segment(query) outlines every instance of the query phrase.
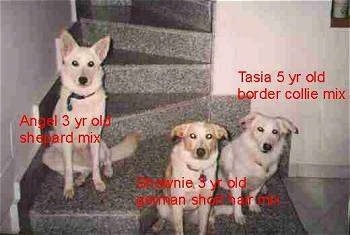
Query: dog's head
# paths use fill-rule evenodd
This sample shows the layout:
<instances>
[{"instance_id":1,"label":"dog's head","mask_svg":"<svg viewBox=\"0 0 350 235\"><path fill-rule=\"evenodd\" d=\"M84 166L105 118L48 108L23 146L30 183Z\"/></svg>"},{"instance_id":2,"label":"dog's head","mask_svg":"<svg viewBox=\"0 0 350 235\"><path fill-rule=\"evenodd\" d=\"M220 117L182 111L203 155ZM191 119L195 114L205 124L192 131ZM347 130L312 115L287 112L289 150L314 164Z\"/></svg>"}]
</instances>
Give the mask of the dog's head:
<instances>
[{"instance_id":1,"label":"dog's head","mask_svg":"<svg viewBox=\"0 0 350 235\"><path fill-rule=\"evenodd\" d=\"M298 129L292 122L285 118L281 117L270 117L257 112L254 112L249 114L245 117L240 120L241 125L250 136L256 143L260 151L264 153L267 153L273 150L277 143L286 135L290 133L298 134Z\"/></svg>"},{"instance_id":2,"label":"dog's head","mask_svg":"<svg viewBox=\"0 0 350 235\"><path fill-rule=\"evenodd\" d=\"M65 29L60 36L60 49L63 62L61 69L61 79L63 86L64 86L71 91L80 95L88 95L98 90L102 86L103 72L101 64L105 58L108 52L110 44L110 37L108 36L101 39L92 46L90 47L80 47L69 33Z\"/></svg>"},{"instance_id":3,"label":"dog's head","mask_svg":"<svg viewBox=\"0 0 350 235\"><path fill-rule=\"evenodd\" d=\"M227 138L228 134L225 128L215 124L203 122L191 122L193 123L182 124L174 127L171 133L172 137L179 137L184 143L185 149L190 152L193 157L197 159L208 159L213 152L217 150L218 140L222 139L223 137Z\"/></svg>"}]
</instances>

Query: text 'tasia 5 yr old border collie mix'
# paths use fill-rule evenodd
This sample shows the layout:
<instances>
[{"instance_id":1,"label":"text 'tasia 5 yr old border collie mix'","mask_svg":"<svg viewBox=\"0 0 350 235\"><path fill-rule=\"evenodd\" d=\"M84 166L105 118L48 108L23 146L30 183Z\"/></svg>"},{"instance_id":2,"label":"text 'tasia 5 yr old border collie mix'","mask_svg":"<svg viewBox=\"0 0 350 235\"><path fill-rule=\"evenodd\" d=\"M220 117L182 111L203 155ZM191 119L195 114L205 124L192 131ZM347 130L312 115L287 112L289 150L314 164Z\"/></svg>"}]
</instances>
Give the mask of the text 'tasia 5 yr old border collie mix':
<instances>
[{"instance_id":1,"label":"text 'tasia 5 yr old border collie mix'","mask_svg":"<svg viewBox=\"0 0 350 235\"><path fill-rule=\"evenodd\" d=\"M268 179L276 172L285 141L285 136L289 133L298 133L297 127L290 121L282 117L272 117L264 115L260 113L251 113L239 121L245 131L236 139L223 148L219 163L219 172L218 177L226 181L231 179L247 177L247 187L242 190L247 190L252 198L249 205L249 209L254 212L260 212L260 208L256 201L256 197ZM245 218L242 212L241 205L235 204L234 208L225 206L219 206L215 207L215 214L231 214L234 212L235 221L240 224L245 224ZM233 197L236 198L241 197L242 189L238 187L230 189ZM228 184L220 184L224 186Z\"/></svg>"},{"instance_id":2,"label":"text 'tasia 5 yr old border collie mix'","mask_svg":"<svg viewBox=\"0 0 350 235\"><path fill-rule=\"evenodd\" d=\"M165 172L165 178L170 179L184 179L193 181L193 187L189 188L168 188L163 191L164 196L185 197L185 205L175 205L159 204L157 207L160 218L153 226L153 231L157 232L161 230L165 221L168 220L173 224L176 234L184 234L183 227L183 216L185 212L189 212L190 220L199 225L200 234L206 234L211 207L208 203L200 205L194 205L191 200L192 197L200 194L207 198L213 196L214 191L211 189L209 181L216 182L216 176L218 152L218 140L229 135L223 127L218 125L204 122L193 122L176 126L172 131L172 137L179 137L181 141L173 147L170 157L170 161ZM199 187L199 180L206 182L206 187Z\"/></svg>"},{"instance_id":3,"label":"text 'tasia 5 yr old border collie mix'","mask_svg":"<svg viewBox=\"0 0 350 235\"><path fill-rule=\"evenodd\" d=\"M55 107L54 114L63 119L65 124L61 123L55 127L55 133L62 135L73 133L73 139L72 143L64 142L50 146L45 152L43 157L43 161L47 166L63 175L65 180L63 193L66 198L71 198L74 196L73 181L73 171L82 173L75 181L77 185L81 185L85 180L86 176L92 172L92 176L95 188L99 191L105 191L105 183L101 180L100 169L100 164L104 166L103 174L107 177L111 177L113 173L112 162L118 160L125 158L132 154L136 148L139 137L139 134L135 133L129 135L119 144L109 149L103 141L98 141L94 143L80 143L78 139L78 135L100 135L102 130L102 126L93 126L90 121L94 118L105 117L105 113L106 95L103 86L103 77L104 73L101 64L105 58L109 49L110 43L110 37L105 37L98 41L91 47L80 47L73 38L67 31L63 31L60 36L61 44L61 52L63 63L60 71L62 86L60 93L60 97ZM75 120L80 120L85 119L84 125L77 128L75 126Z\"/></svg>"}]
</instances>

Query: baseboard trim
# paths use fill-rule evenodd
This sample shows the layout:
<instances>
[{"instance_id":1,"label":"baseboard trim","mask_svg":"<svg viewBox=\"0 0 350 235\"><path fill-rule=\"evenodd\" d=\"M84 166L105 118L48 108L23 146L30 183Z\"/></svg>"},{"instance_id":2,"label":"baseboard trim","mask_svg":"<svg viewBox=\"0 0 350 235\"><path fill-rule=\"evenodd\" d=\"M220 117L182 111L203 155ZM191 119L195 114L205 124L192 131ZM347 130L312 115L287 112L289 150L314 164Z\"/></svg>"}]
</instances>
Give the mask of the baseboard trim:
<instances>
[{"instance_id":1,"label":"baseboard trim","mask_svg":"<svg viewBox=\"0 0 350 235\"><path fill-rule=\"evenodd\" d=\"M309 177L330 178L350 178L350 165L324 165L320 164L300 163L290 163L288 176L291 177Z\"/></svg>"}]
</instances>

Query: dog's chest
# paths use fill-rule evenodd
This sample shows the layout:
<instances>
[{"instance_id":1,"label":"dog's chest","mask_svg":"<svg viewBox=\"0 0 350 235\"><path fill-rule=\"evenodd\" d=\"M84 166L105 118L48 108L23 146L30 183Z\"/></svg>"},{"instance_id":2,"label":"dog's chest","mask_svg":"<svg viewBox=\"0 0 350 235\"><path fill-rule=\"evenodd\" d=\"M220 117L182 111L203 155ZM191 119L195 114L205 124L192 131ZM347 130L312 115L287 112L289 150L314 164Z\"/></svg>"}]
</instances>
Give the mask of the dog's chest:
<instances>
[{"instance_id":1,"label":"dog's chest","mask_svg":"<svg viewBox=\"0 0 350 235\"><path fill-rule=\"evenodd\" d=\"M213 194L212 186L211 182L215 182L215 179L209 175L205 175L205 173L200 173L202 174L196 174L194 178L192 178L193 183L193 187L184 190L184 195L187 201L185 209L194 209L198 207L199 205L193 203L193 199L196 198L207 198L211 197Z\"/></svg>"},{"instance_id":2,"label":"dog's chest","mask_svg":"<svg viewBox=\"0 0 350 235\"><path fill-rule=\"evenodd\" d=\"M245 170L245 174L244 174L247 178L247 188L248 190L252 190L258 187L266 181L270 175L272 169L274 164L276 164L275 161L265 158L267 157L263 158L260 156L250 156L250 162L246 165Z\"/></svg>"},{"instance_id":3,"label":"dog's chest","mask_svg":"<svg viewBox=\"0 0 350 235\"><path fill-rule=\"evenodd\" d=\"M61 120L60 125L58 125L57 129L63 131L72 131L76 134L88 134L97 130L101 129L104 120L105 114L105 98L99 95L97 96L79 100L77 99L72 99L70 103L71 103L72 110L68 110L67 101L64 97L60 98L55 109L55 113Z\"/></svg>"}]
</instances>

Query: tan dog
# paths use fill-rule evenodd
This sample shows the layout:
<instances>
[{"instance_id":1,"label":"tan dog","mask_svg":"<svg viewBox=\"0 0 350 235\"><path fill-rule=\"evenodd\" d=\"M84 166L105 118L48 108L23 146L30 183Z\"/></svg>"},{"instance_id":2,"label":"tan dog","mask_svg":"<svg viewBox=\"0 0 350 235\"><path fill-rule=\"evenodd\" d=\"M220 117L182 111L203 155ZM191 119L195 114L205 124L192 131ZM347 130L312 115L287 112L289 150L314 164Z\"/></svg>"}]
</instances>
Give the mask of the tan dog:
<instances>
[{"instance_id":1,"label":"tan dog","mask_svg":"<svg viewBox=\"0 0 350 235\"><path fill-rule=\"evenodd\" d=\"M176 234L183 234L183 219L184 211L190 210L191 214L191 221L199 224L199 228L200 234L206 234L211 205L192 205L191 198L200 194L209 197L213 196L214 191L207 187L202 188L198 187L200 177L204 177L208 184L208 180L216 181L216 175L218 152L218 140L228 135L225 129L217 125L204 122L193 122L176 126L172 131L172 136L180 137L181 141L175 145L172 151L169 164L166 170L165 177L169 179L180 179L183 177L186 179L192 180L194 188L171 188L164 191L164 195L180 197L181 196L185 197L186 205L158 205L157 207L160 217L153 227L156 232L162 229L165 220L169 220L173 224Z\"/></svg>"},{"instance_id":2,"label":"tan dog","mask_svg":"<svg viewBox=\"0 0 350 235\"><path fill-rule=\"evenodd\" d=\"M43 158L43 162L52 169L64 175L65 180L63 193L66 198L71 198L74 196L73 181L73 171L82 173L76 182L79 185L83 183L87 175L92 171L92 177L96 190L101 191L105 191L105 184L101 179L99 166L104 164L104 176L111 177L113 173L112 161L120 160L132 154L136 147L139 136L136 134L129 135L121 144L109 149L103 141L86 142L82 143L77 137L88 135L100 136L102 129L101 125L95 126L90 123L93 118L105 117L105 103L106 95L103 86L103 77L104 73L101 64L105 58L109 49L110 43L110 37L105 37L98 41L91 47L80 47L66 30L60 35L61 43L61 52L63 63L60 71L62 86L60 93L60 97L55 108L54 113L61 121L55 128L54 133L61 135L74 134L73 143L63 142L52 146L45 151ZM84 120L84 124L77 127L77 122Z\"/></svg>"},{"instance_id":3,"label":"tan dog","mask_svg":"<svg viewBox=\"0 0 350 235\"><path fill-rule=\"evenodd\" d=\"M280 156L282 152L285 141L285 136L291 132L298 134L298 129L293 123L286 119L281 117L270 117L257 112L249 114L239 122L245 130L239 137L223 148L220 159L219 166L219 172L218 176L225 182L229 179L235 179L235 177L242 179L247 176L247 190L252 199L249 205L249 209L254 212L260 212L260 208L256 201L256 197L266 182L277 170ZM246 221L241 209L241 205L236 204L233 211L232 207L220 206L215 206L215 214L230 214L234 211L235 221L240 224L244 224ZM230 189L234 199L241 196L242 189L238 187ZM222 186L227 189L227 184L223 183Z\"/></svg>"}]
</instances>

